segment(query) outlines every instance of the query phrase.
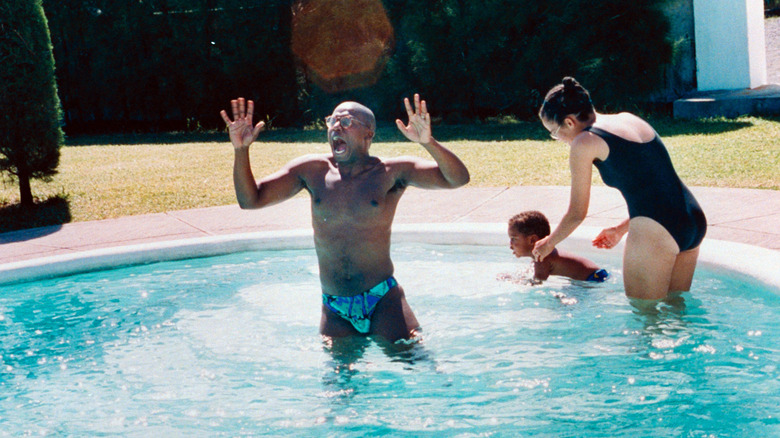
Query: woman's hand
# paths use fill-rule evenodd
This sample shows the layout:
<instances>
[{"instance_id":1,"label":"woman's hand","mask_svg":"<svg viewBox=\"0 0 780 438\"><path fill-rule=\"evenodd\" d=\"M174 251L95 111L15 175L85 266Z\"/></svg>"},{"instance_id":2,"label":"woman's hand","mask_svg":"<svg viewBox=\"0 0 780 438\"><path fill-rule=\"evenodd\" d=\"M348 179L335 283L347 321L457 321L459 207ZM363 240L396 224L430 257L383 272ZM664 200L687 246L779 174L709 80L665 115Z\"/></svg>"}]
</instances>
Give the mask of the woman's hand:
<instances>
[{"instance_id":1,"label":"woman's hand","mask_svg":"<svg viewBox=\"0 0 780 438\"><path fill-rule=\"evenodd\" d=\"M611 227L603 229L592 241L592 245L595 247L605 249L610 249L616 246L621 240L625 233L624 231L620 229L620 225L616 227Z\"/></svg>"},{"instance_id":2,"label":"woman's hand","mask_svg":"<svg viewBox=\"0 0 780 438\"><path fill-rule=\"evenodd\" d=\"M536 242L532 251L532 254L534 261L539 262L543 261L548 255L552 253L555 248L550 241L550 235L541 239Z\"/></svg>"},{"instance_id":3,"label":"woman's hand","mask_svg":"<svg viewBox=\"0 0 780 438\"><path fill-rule=\"evenodd\" d=\"M233 118L232 122L224 109L220 113L228 128L230 139L235 149L247 149L265 127L265 123L261 120L253 129L252 122L254 104L252 100L245 102L245 98L239 98L235 100L231 100L231 105Z\"/></svg>"}]
</instances>

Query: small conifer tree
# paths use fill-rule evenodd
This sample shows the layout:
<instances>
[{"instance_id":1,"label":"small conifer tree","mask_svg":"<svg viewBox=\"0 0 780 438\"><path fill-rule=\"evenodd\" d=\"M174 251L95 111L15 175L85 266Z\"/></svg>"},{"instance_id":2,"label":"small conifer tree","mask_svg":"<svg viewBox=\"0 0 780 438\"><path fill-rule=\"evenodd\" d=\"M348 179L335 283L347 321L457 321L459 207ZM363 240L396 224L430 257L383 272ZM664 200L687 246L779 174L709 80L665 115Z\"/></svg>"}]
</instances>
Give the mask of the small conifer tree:
<instances>
[{"instance_id":1,"label":"small conifer tree","mask_svg":"<svg viewBox=\"0 0 780 438\"><path fill-rule=\"evenodd\" d=\"M48 25L40 0L1 0L0 5L0 171L8 172L19 181L21 205L30 206L33 202L30 179L48 179L56 173L63 137L60 125L61 108L57 93L54 72L54 62Z\"/></svg>"}]
</instances>

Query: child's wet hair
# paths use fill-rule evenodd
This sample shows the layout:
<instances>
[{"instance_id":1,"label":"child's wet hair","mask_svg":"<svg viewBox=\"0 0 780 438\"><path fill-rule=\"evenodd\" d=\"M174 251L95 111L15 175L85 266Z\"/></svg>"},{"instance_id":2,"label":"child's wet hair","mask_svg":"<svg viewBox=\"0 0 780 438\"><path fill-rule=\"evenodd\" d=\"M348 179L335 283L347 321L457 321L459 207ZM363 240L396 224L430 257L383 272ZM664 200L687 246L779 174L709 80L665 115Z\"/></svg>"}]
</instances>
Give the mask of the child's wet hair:
<instances>
[{"instance_id":1,"label":"child's wet hair","mask_svg":"<svg viewBox=\"0 0 780 438\"><path fill-rule=\"evenodd\" d=\"M572 77L564 77L561 83L551 88L545 97L545 99L539 111L539 117L545 120L548 120L560 125L566 117L573 114L579 121L586 121L595 111L588 91L583 87Z\"/></svg>"},{"instance_id":2,"label":"child's wet hair","mask_svg":"<svg viewBox=\"0 0 780 438\"><path fill-rule=\"evenodd\" d=\"M531 235L533 234L540 238L547 237L550 233L550 225L548 219L539 211L531 210L533 211L527 211L517 214L509 219L509 226L522 235Z\"/></svg>"}]
</instances>

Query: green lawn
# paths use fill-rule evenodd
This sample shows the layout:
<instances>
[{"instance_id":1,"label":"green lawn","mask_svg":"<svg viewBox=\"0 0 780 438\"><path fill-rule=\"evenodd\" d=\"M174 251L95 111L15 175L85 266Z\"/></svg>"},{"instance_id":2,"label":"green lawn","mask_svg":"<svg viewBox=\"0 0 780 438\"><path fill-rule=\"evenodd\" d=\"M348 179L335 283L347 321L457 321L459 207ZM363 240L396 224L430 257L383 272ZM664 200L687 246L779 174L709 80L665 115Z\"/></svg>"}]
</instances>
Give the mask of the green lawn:
<instances>
[{"instance_id":1,"label":"green lawn","mask_svg":"<svg viewBox=\"0 0 780 438\"><path fill-rule=\"evenodd\" d=\"M235 202L232 184L232 148L225 133L184 134L101 136L71 138L62 149L58 175L50 182L33 181L33 192L42 205L34 211L21 211L17 205L19 197L17 184L6 177L0 180L0 232L70 221L85 221L148 213L230 204ZM723 119L690 122L661 118L650 120L664 139L680 176L690 186L755 188L777 190L780 186L780 118L743 117L735 120ZM434 136L460 156L471 172L470 186L569 185L568 147L562 143L553 141L539 123L523 122L495 122L463 126L434 126ZM328 152L325 130L273 130L261 135L251 152L255 177L260 177L276 169L289 160L303 154ZM372 153L379 156L413 155L428 156L421 146L406 141L393 126L387 125L378 130ZM601 184L598 173L594 170L594 183Z\"/></svg>"}]
</instances>

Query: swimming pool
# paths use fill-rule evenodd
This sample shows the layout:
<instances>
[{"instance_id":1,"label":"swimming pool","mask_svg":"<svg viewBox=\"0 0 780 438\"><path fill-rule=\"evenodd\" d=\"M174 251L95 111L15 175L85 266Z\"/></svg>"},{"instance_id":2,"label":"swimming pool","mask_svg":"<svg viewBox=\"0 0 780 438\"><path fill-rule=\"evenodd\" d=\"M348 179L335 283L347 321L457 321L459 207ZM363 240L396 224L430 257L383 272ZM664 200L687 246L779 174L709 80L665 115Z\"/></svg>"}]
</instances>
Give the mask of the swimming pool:
<instances>
[{"instance_id":1,"label":"swimming pool","mask_svg":"<svg viewBox=\"0 0 780 438\"><path fill-rule=\"evenodd\" d=\"M721 258L739 264L740 255L726 243L724 255L704 254L691 292L659 305L654 313L637 313L621 292L618 251L593 252L575 237L568 248L587 255L616 274L606 285L586 285L557 279L535 287L496 281L497 273L518 271L525 263L512 258L507 248L504 224L459 227L413 226L395 231L393 252L397 274L424 329L422 342L408 346L390 346L360 338L325 345L317 334L320 311L316 260L307 231L197 240L97 252L0 268L6 280L20 281L25 270L47 276L80 266L81 274L0 286L0 429L5 434L175 436L359 436L383 434L425 436L667 436L777 436L780 432L780 353L776 346L780 309L779 285L752 279L739 270L724 271ZM127 263L212 254L221 255L131 266ZM116 269L95 271L101 260ZM764 266L772 269L771 251Z\"/></svg>"}]
</instances>

